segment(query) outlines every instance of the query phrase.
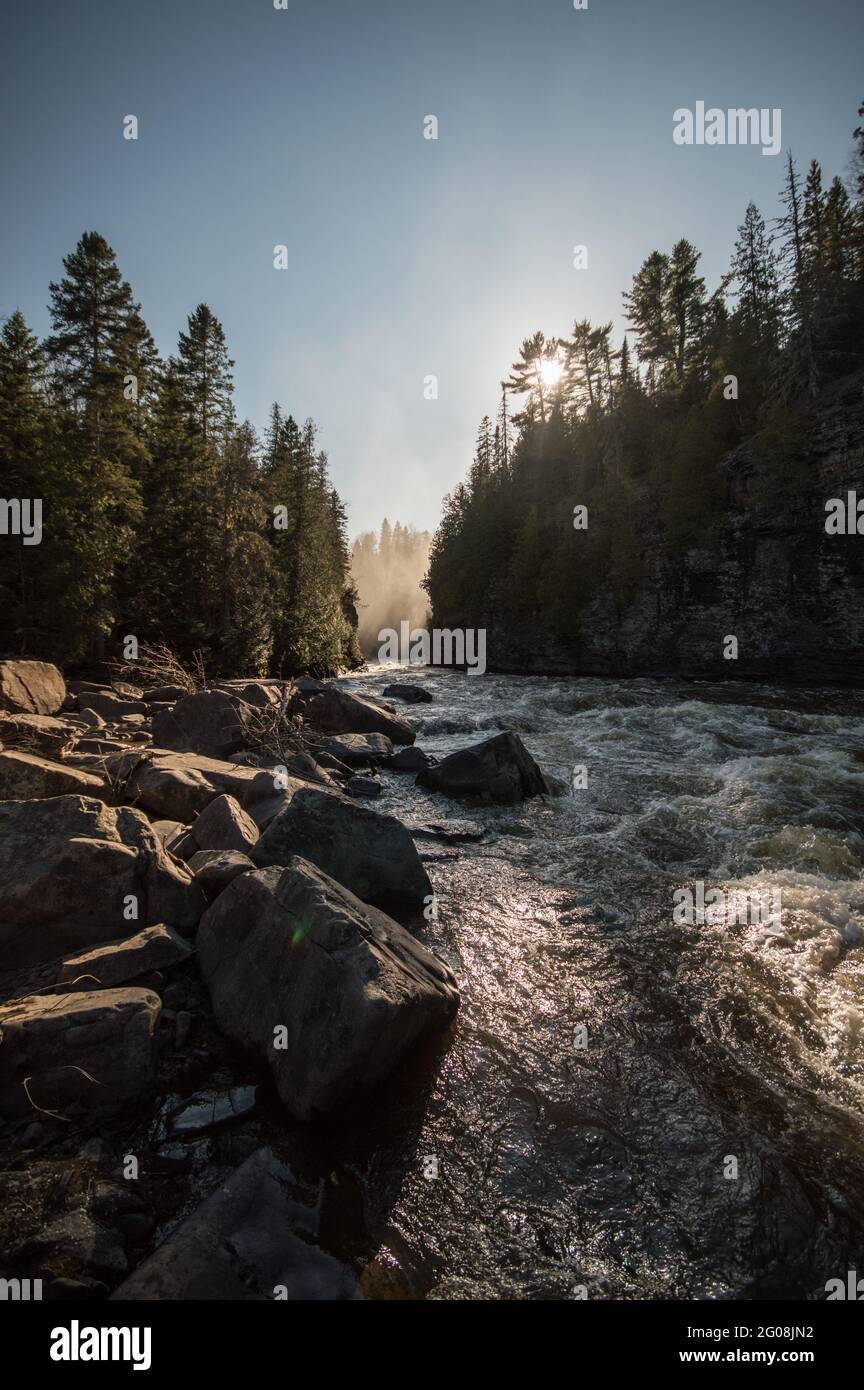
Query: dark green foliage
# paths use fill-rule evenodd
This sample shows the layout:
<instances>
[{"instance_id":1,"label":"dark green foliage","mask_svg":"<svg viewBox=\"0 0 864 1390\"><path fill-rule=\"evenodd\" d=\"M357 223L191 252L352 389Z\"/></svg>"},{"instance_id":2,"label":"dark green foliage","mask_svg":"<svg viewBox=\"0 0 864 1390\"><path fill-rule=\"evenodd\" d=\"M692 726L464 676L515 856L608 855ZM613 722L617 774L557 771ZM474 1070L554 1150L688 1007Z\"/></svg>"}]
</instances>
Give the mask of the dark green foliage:
<instances>
[{"instance_id":1,"label":"dark green foliage","mask_svg":"<svg viewBox=\"0 0 864 1390\"><path fill-rule=\"evenodd\" d=\"M689 546L706 544L728 512L736 449L745 444L752 502L770 507L780 493L797 498L812 485L807 469L808 410L819 392L862 367L862 323L864 317L864 125L855 130L853 201L839 178L825 189L815 160L803 185L789 156L775 236L751 202L738 233L729 273L711 294L698 272L700 253L685 239L647 256L623 299L635 340L611 351L611 326L576 320L569 341L537 333L524 340L506 387L527 397L505 460L484 418L467 480L445 500L443 518L433 541L426 584L436 626L493 627L500 636L516 633L547 647L550 638L576 650L595 599L622 607L650 589L649 552L655 564ZM561 383L551 385L548 364L563 353ZM588 526L574 535L573 518L575 507L587 508Z\"/></svg>"},{"instance_id":2,"label":"dark green foliage","mask_svg":"<svg viewBox=\"0 0 864 1390\"><path fill-rule=\"evenodd\" d=\"M112 250L98 233L86 233L64 263L65 276L51 287L52 334L41 349L18 311L7 321L0 337L0 455L4 498L43 500L42 544L25 546L20 535L0 536L0 650L78 664L120 653L127 636L144 643L167 642L183 660L201 651L212 674L325 673L357 664L356 622L344 510L328 479L326 457L317 449L311 421L302 431L276 407L263 453L251 424L235 422L230 361L222 327L207 305L198 305L180 336L177 356L162 364L129 286L120 275Z\"/></svg>"}]
</instances>

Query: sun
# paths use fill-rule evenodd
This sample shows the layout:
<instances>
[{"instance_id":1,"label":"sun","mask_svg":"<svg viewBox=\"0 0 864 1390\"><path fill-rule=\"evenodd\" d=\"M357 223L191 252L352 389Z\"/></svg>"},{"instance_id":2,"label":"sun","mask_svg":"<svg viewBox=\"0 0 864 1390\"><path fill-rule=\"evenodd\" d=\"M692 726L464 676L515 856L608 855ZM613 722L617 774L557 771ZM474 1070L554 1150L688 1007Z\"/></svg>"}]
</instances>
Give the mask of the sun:
<instances>
[{"instance_id":1,"label":"sun","mask_svg":"<svg viewBox=\"0 0 864 1390\"><path fill-rule=\"evenodd\" d=\"M554 387L560 382L563 372L563 363L559 358L554 357L542 359L540 366L539 372L542 383L545 387Z\"/></svg>"}]
</instances>

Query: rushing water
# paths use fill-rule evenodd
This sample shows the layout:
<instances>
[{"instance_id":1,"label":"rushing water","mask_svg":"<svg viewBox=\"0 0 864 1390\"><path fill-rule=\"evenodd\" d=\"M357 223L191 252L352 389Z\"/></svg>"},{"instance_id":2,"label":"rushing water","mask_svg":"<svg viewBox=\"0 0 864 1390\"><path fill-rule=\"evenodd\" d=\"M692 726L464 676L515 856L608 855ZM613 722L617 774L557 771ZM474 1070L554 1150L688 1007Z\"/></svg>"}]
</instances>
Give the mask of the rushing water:
<instances>
[{"instance_id":1,"label":"rushing water","mask_svg":"<svg viewBox=\"0 0 864 1390\"><path fill-rule=\"evenodd\" d=\"M864 1264L864 704L856 693L749 686L465 675L377 667L344 684L379 697L386 682L401 678L427 686L435 703L408 708L422 748L439 756L503 729L514 730L563 791L511 807L464 805L416 787L413 775L384 772L378 808L415 823L435 822L459 835L469 819L479 839L418 841L434 881L439 919L414 925L459 977L463 1005L451 1033L414 1057L340 1135L338 1172L331 1194L333 1244L347 1248L353 1231L367 1297L638 1298L825 1297L825 1282ZM706 888L780 890L781 920L674 922L673 892L701 881Z\"/></svg>"}]
</instances>

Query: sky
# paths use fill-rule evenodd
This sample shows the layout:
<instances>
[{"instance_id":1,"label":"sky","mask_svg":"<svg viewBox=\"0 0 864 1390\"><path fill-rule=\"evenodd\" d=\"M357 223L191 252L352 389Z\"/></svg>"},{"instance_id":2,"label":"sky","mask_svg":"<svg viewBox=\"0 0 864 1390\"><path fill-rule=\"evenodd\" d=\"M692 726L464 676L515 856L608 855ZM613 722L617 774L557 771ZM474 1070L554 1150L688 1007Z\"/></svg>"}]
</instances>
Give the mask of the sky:
<instances>
[{"instance_id":1,"label":"sky","mask_svg":"<svg viewBox=\"0 0 864 1390\"><path fill-rule=\"evenodd\" d=\"M204 300L223 323L233 360L238 414L262 428L274 399L299 419L314 418L354 534L388 519L434 529L443 497L468 470L479 419L497 408L500 387L523 338L537 330L564 336L581 317L625 328L620 296L647 253L685 236L702 251L701 271L712 289L726 269L747 202L774 216L785 156L764 156L759 146L680 146L671 137L677 107L781 108L783 144L803 167L816 156L828 177L845 173L863 91L864 7L859 0L657 0L590 0L578 11L571 0L287 0L284 10L265 0L4 0L0 47L3 217L0 221L0 318L20 307L34 332L49 332L48 285L84 230L99 230L110 242L162 353L173 352L189 311ZM123 139L124 116L138 118L138 140ZM588 247L588 269L574 269L574 246ZM274 246L287 246L287 269L274 269ZM429 115L438 120L438 140L423 138ZM425 399L430 375L438 378L438 399Z\"/></svg>"}]
</instances>

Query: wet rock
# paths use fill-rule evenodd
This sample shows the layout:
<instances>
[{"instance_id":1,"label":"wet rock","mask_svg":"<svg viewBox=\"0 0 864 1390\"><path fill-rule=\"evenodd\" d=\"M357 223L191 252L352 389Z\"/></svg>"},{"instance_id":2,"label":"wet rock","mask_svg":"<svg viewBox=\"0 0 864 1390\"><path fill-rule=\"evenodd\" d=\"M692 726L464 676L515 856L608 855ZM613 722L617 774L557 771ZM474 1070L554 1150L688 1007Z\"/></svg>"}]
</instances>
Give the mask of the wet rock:
<instances>
[{"instance_id":1,"label":"wet rock","mask_svg":"<svg viewBox=\"0 0 864 1390\"><path fill-rule=\"evenodd\" d=\"M383 906L419 906L432 891L428 876L419 859L412 837L399 820L360 805L344 796L303 786L291 794L287 806L276 816L252 850L251 856L259 867L286 864L293 854L305 857L364 901Z\"/></svg>"},{"instance_id":2,"label":"wet rock","mask_svg":"<svg viewBox=\"0 0 864 1390\"><path fill-rule=\"evenodd\" d=\"M394 683L385 687L382 694L386 697L395 698L411 704L428 703L432 702L433 698L432 694L423 687L406 683Z\"/></svg>"},{"instance_id":3,"label":"wet rock","mask_svg":"<svg viewBox=\"0 0 864 1390\"><path fill-rule=\"evenodd\" d=\"M276 1298L294 1300L341 1300L356 1297L357 1280L352 1271L316 1245L321 1220L316 1193L300 1186L289 1164L269 1149L257 1150L190 1215L182 1224L112 1295L112 1300L266 1300Z\"/></svg>"},{"instance_id":4,"label":"wet rock","mask_svg":"<svg viewBox=\"0 0 864 1390\"><path fill-rule=\"evenodd\" d=\"M39 755L13 749L5 749L0 752L0 801L13 801L50 798L76 793L85 796L100 796L106 788L104 779L80 768L65 765Z\"/></svg>"},{"instance_id":5,"label":"wet rock","mask_svg":"<svg viewBox=\"0 0 864 1390\"><path fill-rule=\"evenodd\" d=\"M382 788L380 782L372 777L356 775L348 779L344 789L347 795L355 799L373 799L380 796Z\"/></svg>"},{"instance_id":6,"label":"wet rock","mask_svg":"<svg viewBox=\"0 0 864 1390\"><path fill-rule=\"evenodd\" d=\"M231 884L202 918L198 940L199 960L219 1026L238 1043L254 1052L270 1067L281 1099L299 1120L325 1116L382 1080L424 1033L447 1024L458 1008L459 997L451 970L393 920L358 899L308 861L294 857L284 870L273 868L242 876Z\"/></svg>"},{"instance_id":7,"label":"wet rock","mask_svg":"<svg viewBox=\"0 0 864 1390\"><path fill-rule=\"evenodd\" d=\"M376 703L341 689L337 685L314 681L307 678L299 680L290 706L292 714L301 714L309 728L328 734L373 733L383 734L395 744L413 744L416 734L406 719L395 713L389 713Z\"/></svg>"},{"instance_id":8,"label":"wet rock","mask_svg":"<svg viewBox=\"0 0 864 1390\"><path fill-rule=\"evenodd\" d=\"M401 749L392 755L386 764L393 771L417 772L426 769L435 761L420 748L414 746Z\"/></svg>"},{"instance_id":9,"label":"wet rock","mask_svg":"<svg viewBox=\"0 0 864 1390\"><path fill-rule=\"evenodd\" d=\"M31 996L0 1007L0 1114L11 1119L32 1113L35 1108L57 1112L68 1118L70 1108L102 1112L137 1104L153 1082L155 1059L155 1034L161 1005L157 994L142 989L120 989Z\"/></svg>"},{"instance_id":10,"label":"wet rock","mask_svg":"<svg viewBox=\"0 0 864 1390\"><path fill-rule=\"evenodd\" d=\"M62 796L48 800L0 802L0 957L6 970L54 960L76 949L114 941L128 925L130 935L147 925L166 921L183 933L195 927L205 904L203 892L191 875L167 854L143 814L129 807L112 808L90 797ZM138 920L127 923L123 914L131 895L138 904Z\"/></svg>"},{"instance_id":11,"label":"wet rock","mask_svg":"<svg viewBox=\"0 0 864 1390\"><path fill-rule=\"evenodd\" d=\"M180 752L196 753L219 759L241 750L248 742L246 722L251 713L249 705L238 697L221 690L208 690L185 696L175 704L171 710L161 712L154 716L152 723L153 742L159 747Z\"/></svg>"},{"instance_id":12,"label":"wet rock","mask_svg":"<svg viewBox=\"0 0 864 1390\"><path fill-rule=\"evenodd\" d=\"M508 804L548 792L549 788L544 775L517 735L506 731L471 748L457 751L418 775L416 784L455 798L479 797L483 800Z\"/></svg>"},{"instance_id":13,"label":"wet rock","mask_svg":"<svg viewBox=\"0 0 864 1390\"><path fill-rule=\"evenodd\" d=\"M381 734L345 734L336 735L317 741L315 749L328 754L339 762L350 767L384 761L393 755L393 744L389 738Z\"/></svg>"},{"instance_id":14,"label":"wet rock","mask_svg":"<svg viewBox=\"0 0 864 1390\"><path fill-rule=\"evenodd\" d=\"M188 825L216 796L226 793L233 795L242 805L247 786L261 773L253 768L238 766L226 761L190 753L171 752L155 748L143 754L131 772L126 788L126 798L159 817L174 819Z\"/></svg>"},{"instance_id":15,"label":"wet rock","mask_svg":"<svg viewBox=\"0 0 864 1390\"><path fill-rule=\"evenodd\" d=\"M195 853L189 860L189 866L198 881L211 898L226 888L240 874L254 870L256 866L252 859L242 852L230 851L206 850Z\"/></svg>"},{"instance_id":16,"label":"wet rock","mask_svg":"<svg viewBox=\"0 0 864 1390\"><path fill-rule=\"evenodd\" d=\"M259 831L253 819L230 794L223 794L210 801L191 826L191 833L200 850L234 850L243 853L248 852L259 838Z\"/></svg>"},{"instance_id":17,"label":"wet rock","mask_svg":"<svg viewBox=\"0 0 864 1390\"><path fill-rule=\"evenodd\" d=\"M66 696L65 682L58 668L50 663L26 660L0 661L0 710L52 716L56 714L63 706Z\"/></svg>"},{"instance_id":18,"label":"wet rock","mask_svg":"<svg viewBox=\"0 0 864 1390\"><path fill-rule=\"evenodd\" d=\"M68 991L80 990L91 991L98 988L112 988L137 978L151 971L162 970L181 963L192 954L192 948L169 926L158 924L144 930L129 938L108 943L94 950L78 953L65 959L58 970L56 983L66 985Z\"/></svg>"},{"instance_id":19,"label":"wet rock","mask_svg":"<svg viewBox=\"0 0 864 1390\"><path fill-rule=\"evenodd\" d=\"M253 1086L239 1086L224 1090L212 1089L200 1092L184 1101L180 1107L174 1109L167 1120L167 1132L169 1139L198 1134L245 1117L253 1112L257 1103L257 1088Z\"/></svg>"},{"instance_id":20,"label":"wet rock","mask_svg":"<svg viewBox=\"0 0 864 1390\"><path fill-rule=\"evenodd\" d=\"M443 822L410 823L407 827L415 840L435 840L450 844L479 842L486 834L486 827L478 822L454 819Z\"/></svg>"}]
</instances>

